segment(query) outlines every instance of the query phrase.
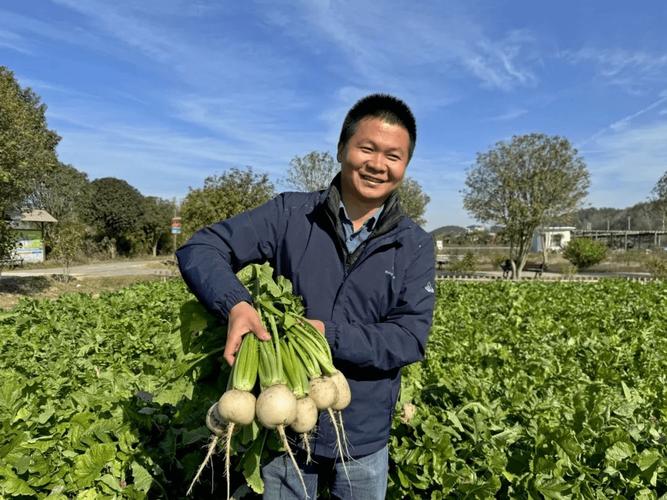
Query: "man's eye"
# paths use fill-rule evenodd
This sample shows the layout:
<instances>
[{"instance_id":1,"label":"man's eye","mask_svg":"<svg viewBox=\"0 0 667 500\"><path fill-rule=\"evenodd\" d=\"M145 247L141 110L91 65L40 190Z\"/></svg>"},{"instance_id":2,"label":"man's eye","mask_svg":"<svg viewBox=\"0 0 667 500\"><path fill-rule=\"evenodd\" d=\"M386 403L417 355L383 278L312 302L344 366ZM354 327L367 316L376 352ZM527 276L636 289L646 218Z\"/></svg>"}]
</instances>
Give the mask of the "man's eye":
<instances>
[{"instance_id":1,"label":"man's eye","mask_svg":"<svg viewBox=\"0 0 667 500\"><path fill-rule=\"evenodd\" d=\"M361 147L361 149L363 152L369 153L372 152L372 148L365 146Z\"/></svg>"},{"instance_id":2,"label":"man's eye","mask_svg":"<svg viewBox=\"0 0 667 500\"><path fill-rule=\"evenodd\" d=\"M396 161L400 160L400 157L396 155L388 155L388 158L392 161Z\"/></svg>"}]
</instances>

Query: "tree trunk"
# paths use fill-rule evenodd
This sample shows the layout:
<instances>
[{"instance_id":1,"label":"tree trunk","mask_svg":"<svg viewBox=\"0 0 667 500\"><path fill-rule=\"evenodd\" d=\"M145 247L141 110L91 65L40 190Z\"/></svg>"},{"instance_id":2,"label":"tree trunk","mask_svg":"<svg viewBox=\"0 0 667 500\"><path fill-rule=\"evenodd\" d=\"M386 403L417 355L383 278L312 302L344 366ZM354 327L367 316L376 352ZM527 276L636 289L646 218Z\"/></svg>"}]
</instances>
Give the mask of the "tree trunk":
<instances>
[{"instance_id":1,"label":"tree trunk","mask_svg":"<svg viewBox=\"0 0 667 500\"><path fill-rule=\"evenodd\" d=\"M153 257L156 257L157 255L157 251L158 243L156 240L152 247L152 253Z\"/></svg>"}]
</instances>

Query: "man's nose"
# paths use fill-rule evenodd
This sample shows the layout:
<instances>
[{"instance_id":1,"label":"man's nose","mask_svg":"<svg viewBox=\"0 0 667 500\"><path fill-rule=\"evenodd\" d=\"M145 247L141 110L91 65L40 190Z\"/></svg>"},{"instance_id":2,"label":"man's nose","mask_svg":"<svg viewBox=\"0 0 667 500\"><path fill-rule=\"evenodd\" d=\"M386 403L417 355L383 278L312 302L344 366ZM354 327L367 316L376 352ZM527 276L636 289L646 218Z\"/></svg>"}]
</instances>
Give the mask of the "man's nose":
<instances>
[{"instance_id":1,"label":"man's nose","mask_svg":"<svg viewBox=\"0 0 667 500\"><path fill-rule=\"evenodd\" d=\"M379 171L383 170L384 166L383 155L380 153L375 153L369 159L367 163L367 166L372 169Z\"/></svg>"}]
</instances>

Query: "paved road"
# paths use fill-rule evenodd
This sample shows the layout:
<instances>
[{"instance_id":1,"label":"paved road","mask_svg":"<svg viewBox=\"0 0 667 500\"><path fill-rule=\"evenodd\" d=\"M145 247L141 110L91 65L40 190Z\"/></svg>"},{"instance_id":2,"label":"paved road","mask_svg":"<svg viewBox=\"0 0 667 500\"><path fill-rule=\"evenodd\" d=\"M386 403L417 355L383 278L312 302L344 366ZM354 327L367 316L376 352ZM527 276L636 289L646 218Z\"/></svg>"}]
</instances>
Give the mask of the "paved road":
<instances>
[{"instance_id":1,"label":"paved road","mask_svg":"<svg viewBox=\"0 0 667 500\"><path fill-rule=\"evenodd\" d=\"M70 274L76 278L143 275L156 275L167 276L178 273L175 266L163 264L165 260L152 260L118 261L76 266L70 267ZM621 277L633 279L649 278L651 274L645 273L582 273L574 276L574 280L597 279L604 277ZM4 270L1 276L39 276L63 273L63 267L56 267L47 269L13 270ZM488 279L499 279L502 275L502 271L479 271L470 273L471 277L478 277ZM545 280L562 279L563 275L546 272L540 278ZM438 277L444 277L452 274L445 271L437 271ZM526 278L533 278L534 273L529 272L522 274ZM466 273L456 273L453 277L465 277Z\"/></svg>"},{"instance_id":2,"label":"paved road","mask_svg":"<svg viewBox=\"0 0 667 500\"><path fill-rule=\"evenodd\" d=\"M120 261L83 265L79 265L70 267L70 274L75 277L79 278L96 277L106 277L136 275L168 275L176 270L173 266L162 264L162 260L139 260L135 261ZM6 270L2 272L2 276L41 276L55 274L62 274L64 270L63 267L52 267L54 268L36 269L28 269Z\"/></svg>"}]
</instances>

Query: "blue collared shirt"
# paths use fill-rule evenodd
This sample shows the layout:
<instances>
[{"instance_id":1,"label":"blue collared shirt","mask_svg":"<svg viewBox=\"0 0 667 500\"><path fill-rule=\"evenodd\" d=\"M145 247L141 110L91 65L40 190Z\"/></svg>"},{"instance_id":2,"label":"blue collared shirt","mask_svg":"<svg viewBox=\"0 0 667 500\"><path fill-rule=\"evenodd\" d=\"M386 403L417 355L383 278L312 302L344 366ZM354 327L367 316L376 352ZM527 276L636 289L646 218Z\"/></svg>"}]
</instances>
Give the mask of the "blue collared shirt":
<instances>
[{"instance_id":1,"label":"blue collared shirt","mask_svg":"<svg viewBox=\"0 0 667 500\"><path fill-rule=\"evenodd\" d=\"M347 212L345 207L341 200L339 214L344 234L346 247L350 254L354 252L370 235L384 206L382 205L373 213L373 215L363 222L360 228L355 233L353 226L353 224L347 213Z\"/></svg>"}]
</instances>

